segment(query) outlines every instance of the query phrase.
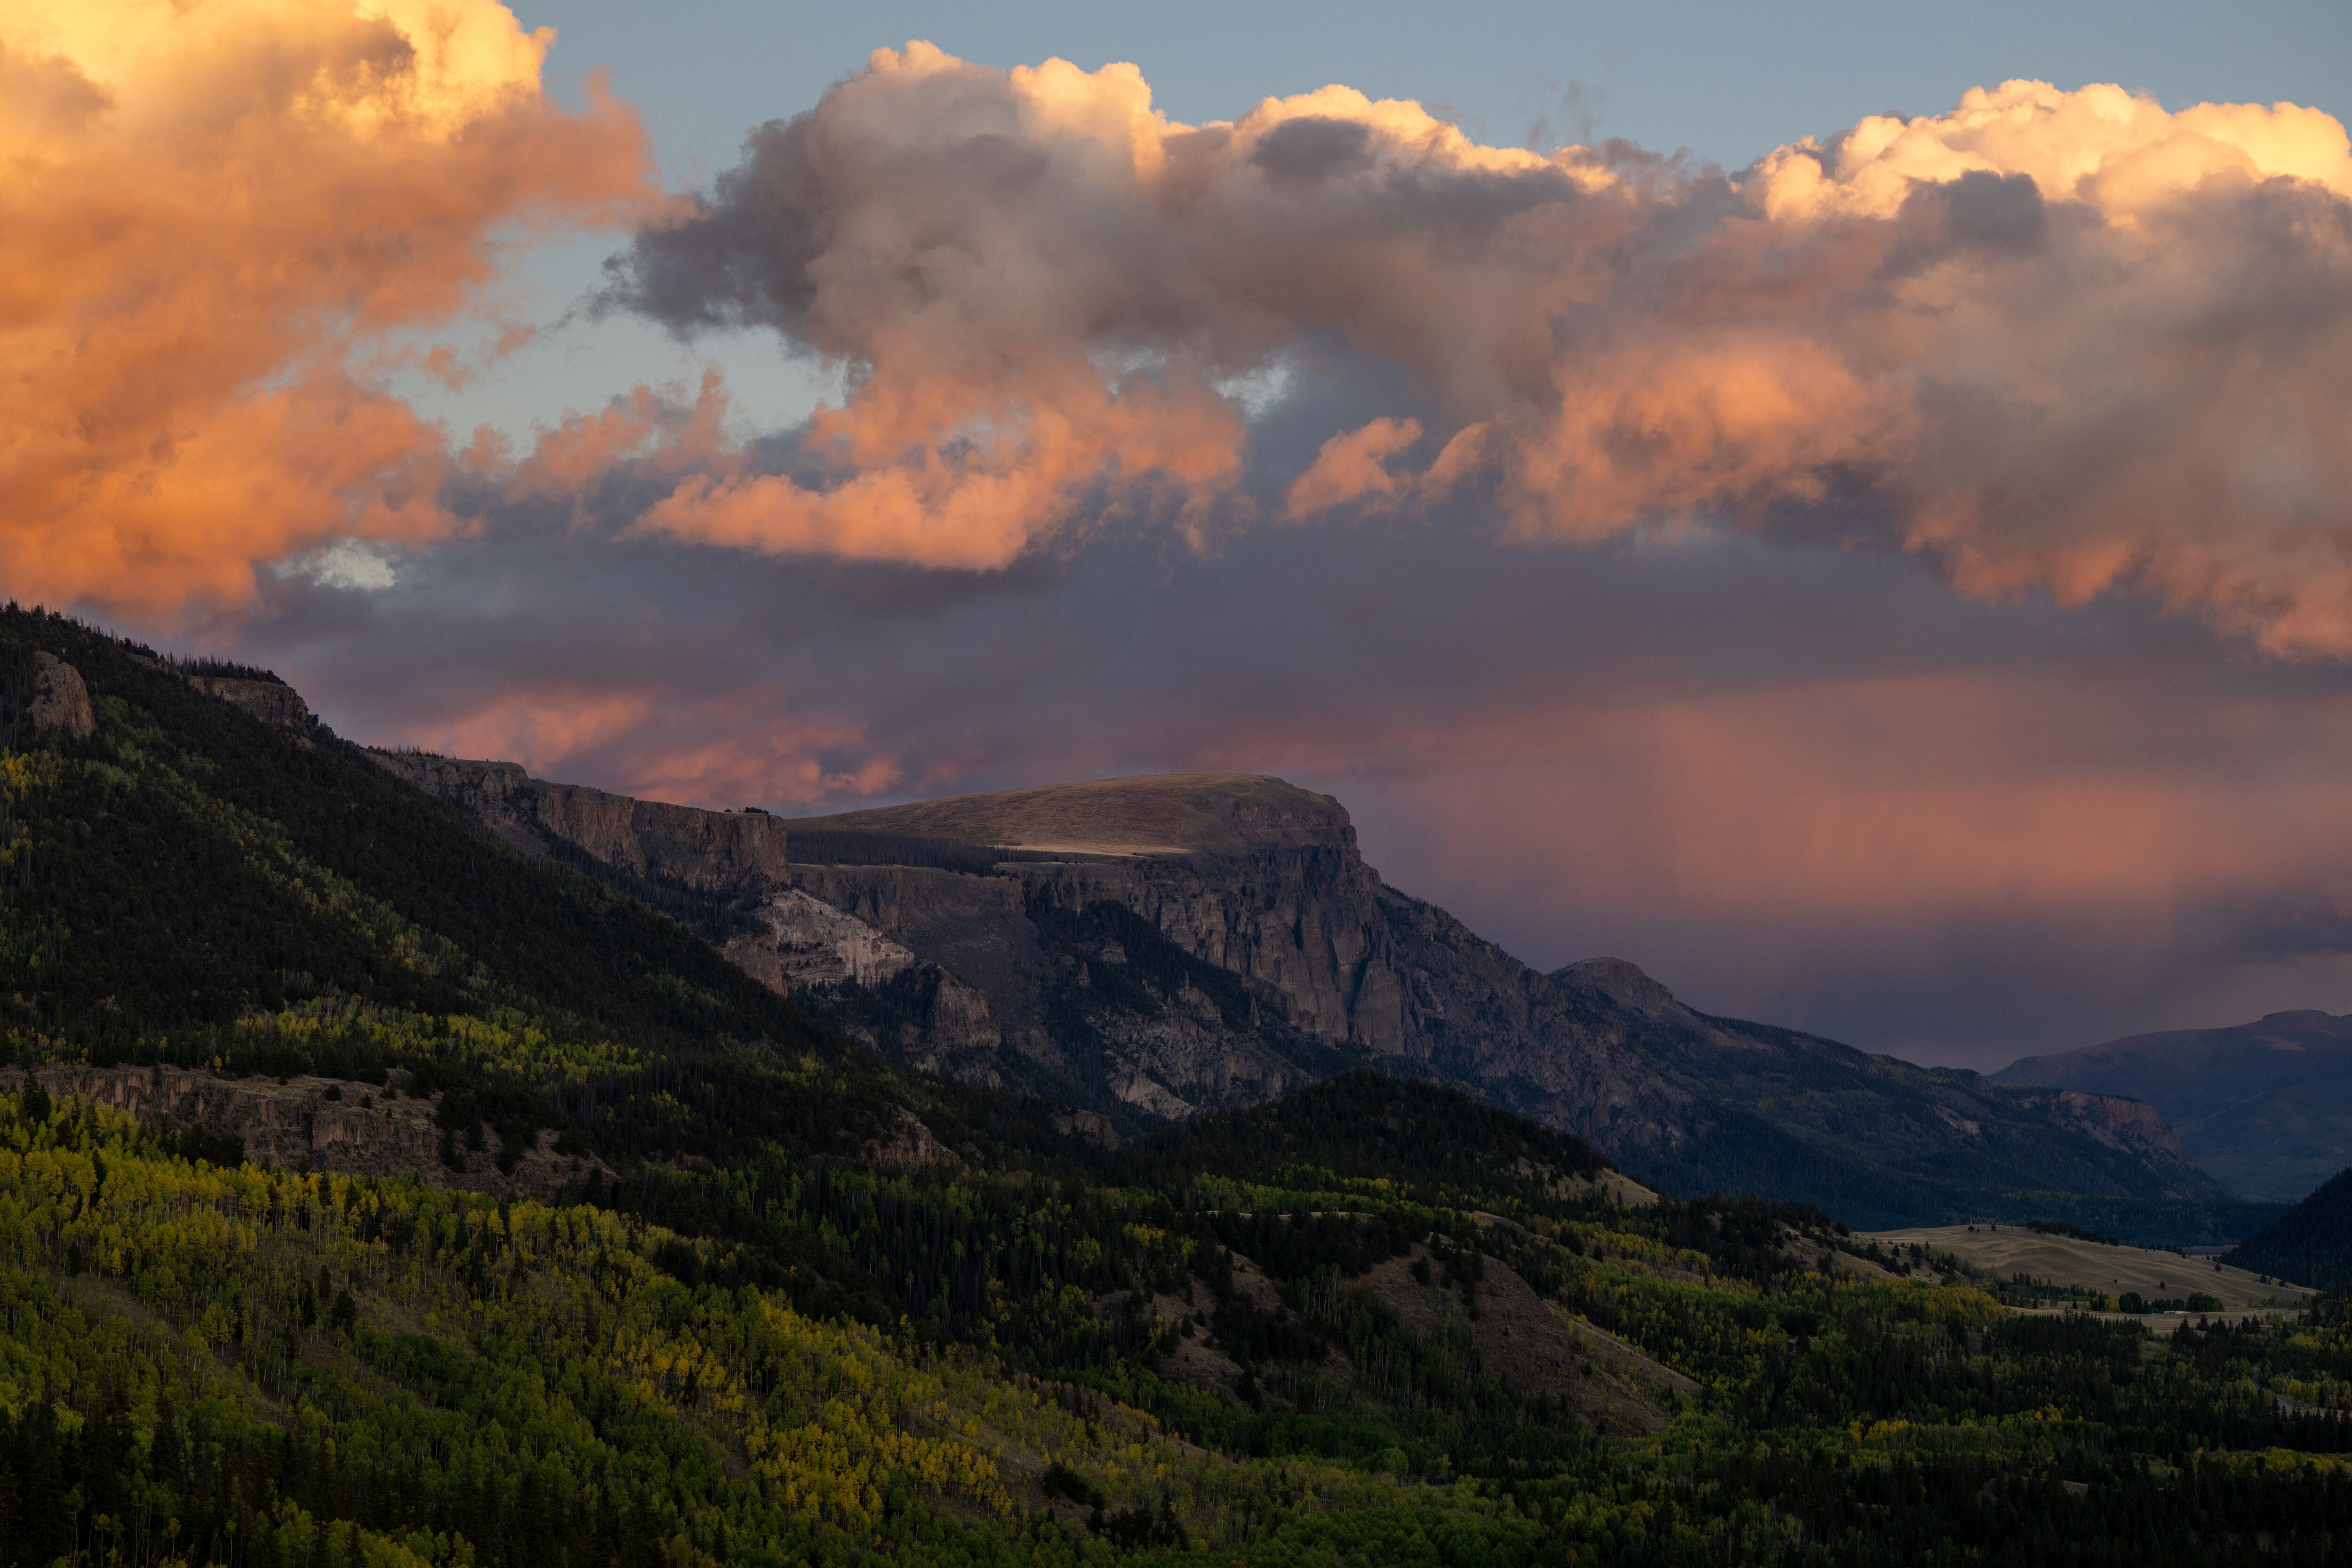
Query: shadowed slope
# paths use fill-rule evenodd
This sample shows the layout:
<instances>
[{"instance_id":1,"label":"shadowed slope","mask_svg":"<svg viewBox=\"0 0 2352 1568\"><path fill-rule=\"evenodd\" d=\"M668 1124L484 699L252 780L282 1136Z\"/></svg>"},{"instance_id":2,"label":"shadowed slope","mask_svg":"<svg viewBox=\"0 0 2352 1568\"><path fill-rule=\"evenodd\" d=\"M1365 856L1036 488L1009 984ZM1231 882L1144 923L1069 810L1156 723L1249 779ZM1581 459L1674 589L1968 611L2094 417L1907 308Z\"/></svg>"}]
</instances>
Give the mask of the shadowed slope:
<instances>
[{"instance_id":1,"label":"shadowed slope","mask_svg":"<svg viewBox=\"0 0 2352 1568\"><path fill-rule=\"evenodd\" d=\"M2240 1268L2284 1279L2326 1290L2352 1283L2352 1170L2344 1170L2229 1256L2227 1260Z\"/></svg>"},{"instance_id":2,"label":"shadowed slope","mask_svg":"<svg viewBox=\"0 0 2352 1568\"><path fill-rule=\"evenodd\" d=\"M2158 1032L2126 1037L2074 1051L2021 1059L1995 1075L1996 1081L2131 1096L2149 1101L2172 1123L2189 1157L2227 1184L2257 1198L2291 1201L2302 1197L2352 1162L2352 1017L2305 1010L2273 1013L2254 1023L2222 1028Z\"/></svg>"}]
</instances>

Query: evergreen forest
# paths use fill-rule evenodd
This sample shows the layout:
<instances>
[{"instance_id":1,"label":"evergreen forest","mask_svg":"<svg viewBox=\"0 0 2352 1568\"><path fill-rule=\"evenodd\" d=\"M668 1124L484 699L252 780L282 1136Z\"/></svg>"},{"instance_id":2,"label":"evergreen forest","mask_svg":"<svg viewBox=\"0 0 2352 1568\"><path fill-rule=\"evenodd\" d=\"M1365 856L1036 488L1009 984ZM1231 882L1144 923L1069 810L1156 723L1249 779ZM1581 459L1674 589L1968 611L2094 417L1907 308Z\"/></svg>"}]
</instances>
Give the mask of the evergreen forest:
<instances>
[{"instance_id":1,"label":"evergreen forest","mask_svg":"<svg viewBox=\"0 0 2352 1568\"><path fill-rule=\"evenodd\" d=\"M518 854L320 727L297 734L202 693L170 659L58 616L10 608L0 622L0 1565L217 1563L265 1568L748 1563L1413 1565L2320 1564L2352 1552L2352 1297L2326 1296L2300 1318L2190 1315L2172 1332L1928 1252L1874 1247L1819 1209L1733 1195L1655 1199L1582 1143L1434 1085L1351 1070L1261 1108L1215 1113L1110 1148L1045 1100L889 1067L737 971L685 924L572 864ZM264 1134L133 1110L189 1082L268 1097L312 1093L351 1118L413 1113L436 1150L417 1169L372 1173L257 1155ZM89 690L91 733L41 721L56 674L67 662Z\"/></svg>"}]
</instances>

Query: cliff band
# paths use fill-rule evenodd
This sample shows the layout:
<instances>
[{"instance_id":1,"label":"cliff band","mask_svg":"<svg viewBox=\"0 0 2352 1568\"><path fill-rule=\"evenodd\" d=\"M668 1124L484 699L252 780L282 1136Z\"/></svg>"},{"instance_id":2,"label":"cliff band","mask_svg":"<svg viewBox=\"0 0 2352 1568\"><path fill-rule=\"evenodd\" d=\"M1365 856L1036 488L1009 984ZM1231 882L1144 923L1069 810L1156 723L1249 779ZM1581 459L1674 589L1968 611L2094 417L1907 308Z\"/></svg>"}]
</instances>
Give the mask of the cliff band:
<instances>
[{"instance_id":1,"label":"cliff band","mask_svg":"<svg viewBox=\"0 0 2352 1568\"><path fill-rule=\"evenodd\" d=\"M1034 1090L1130 1133L1206 1109L1263 1101L1353 1065L1439 1080L1594 1142L1643 1178L1682 1190L1750 1190L1805 1198L1869 1223L1954 1218L2038 1190L2195 1205L2230 1196L2187 1161L2161 1118L2132 1100L1997 1086L1972 1073L1923 1068L1800 1033L1698 1014L1632 963L1603 958L1544 974L1473 932L1444 910L1391 888L1362 859L1348 814L1336 800L1264 775L1189 774L1087 782L792 819L658 805L532 779L518 765L390 752L379 761L527 850L563 845L629 875L735 900L698 926L739 967L908 1066Z\"/></svg>"}]
</instances>

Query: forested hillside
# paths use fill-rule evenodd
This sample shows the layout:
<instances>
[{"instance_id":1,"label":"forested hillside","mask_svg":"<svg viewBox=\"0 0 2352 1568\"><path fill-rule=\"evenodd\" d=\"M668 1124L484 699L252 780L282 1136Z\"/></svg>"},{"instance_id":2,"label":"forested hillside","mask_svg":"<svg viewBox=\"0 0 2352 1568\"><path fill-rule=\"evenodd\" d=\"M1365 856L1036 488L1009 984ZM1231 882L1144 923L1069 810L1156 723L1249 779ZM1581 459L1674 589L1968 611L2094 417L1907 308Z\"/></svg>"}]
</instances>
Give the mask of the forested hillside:
<instances>
[{"instance_id":1,"label":"forested hillside","mask_svg":"<svg viewBox=\"0 0 2352 1568\"><path fill-rule=\"evenodd\" d=\"M162 660L68 622L15 612L0 619L11 662L0 684L0 729L26 727L37 647L64 658L86 682L98 725L88 738L51 730L8 757L4 776L8 889L0 971L10 1005L0 1044L13 1062L161 1063L270 1075L312 1072L378 1082L398 1069L470 1125L487 1119L520 1136L559 1131L615 1160L766 1146L782 1137L803 1152L856 1149L887 1131L906 1087L661 913L581 874L516 853L444 805L401 783L323 728L289 731L205 694Z\"/></svg>"},{"instance_id":2,"label":"forested hillside","mask_svg":"<svg viewBox=\"0 0 2352 1568\"><path fill-rule=\"evenodd\" d=\"M2322 1289L2337 1289L2352 1283L2352 1169L2340 1173L2231 1253L2229 1259L2237 1266Z\"/></svg>"},{"instance_id":3,"label":"forested hillside","mask_svg":"<svg viewBox=\"0 0 2352 1568\"><path fill-rule=\"evenodd\" d=\"M1816 1210L1737 1197L1622 1205L1609 1163L1584 1142L1433 1085L1349 1072L1270 1105L1201 1117L1114 1151L1049 1103L894 1068L810 1021L664 915L560 864L518 855L321 730L268 725L191 686L184 672L69 623L12 612L0 626L7 1085L0 1093L0 1567L57 1562L269 1565L848 1563L1511 1564L2317 1563L2352 1549L2352 1321L2333 1298L2311 1321L2192 1321L2165 1339L2067 1292L1862 1243ZM214 1135L50 1089L98 1062L121 1084L170 1066L225 1085L331 1082L339 1107L383 1096L430 1106L447 1159L409 1177L248 1162ZM563 1180L541 1195L482 1192L490 1145L539 1148ZM59 722L40 650L71 666L89 694L90 733Z\"/></svg>"}]
</instances>

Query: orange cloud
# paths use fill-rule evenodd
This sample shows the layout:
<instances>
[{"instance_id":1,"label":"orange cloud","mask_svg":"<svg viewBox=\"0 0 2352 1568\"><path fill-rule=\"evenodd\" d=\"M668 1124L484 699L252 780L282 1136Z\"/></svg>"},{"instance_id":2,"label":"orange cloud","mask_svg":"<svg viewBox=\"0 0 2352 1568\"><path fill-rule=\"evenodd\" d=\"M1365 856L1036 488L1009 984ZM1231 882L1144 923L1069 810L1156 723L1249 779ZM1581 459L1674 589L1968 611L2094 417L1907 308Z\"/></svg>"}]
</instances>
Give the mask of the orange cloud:
<instances>
[{"instance_id":1,"label":"orange cloud","mask_svg":"<svg viewBox=\"0 0 2352 1568\"><path fill-rule=\"evenodd\" d=\"M1947 115L1870 118L1835 138L1778 149L1737 181L1572 147L1549 156L1478 144L1417 106L1330 87L1199 127L1168 120L1132 65L990 70L919 44L883 52L792 123L764 127L697 213L639 235L614 300L680 329L761 323L846 372L854 393L810 432L824 474L696 474L643 522L647 531L739 548L992 567L1069 532L1144 485L1197 509L1234 483L1248 438L1237 405L1213 390L1337 344L1402 368L1412 395L1327 445L1286 494L1286 515L1433 501L1468 484L1499 502L1517 539L1595 542L1651 523L1728 519L1751 525L1835 493L1874 506L1889 539L1932 557L1969 595L2043 589L2070 603L2123 587L2194 609L2282 654L2352 654L2352 152L2336 119L2293 104L2164 107L2116 88L2019 82L1972 91ZM1422 473L1396 467L1411 427L1440 451Z\"/></svg>"},{"instance_id":2,"label":"orange cloud","mask_svg":"<svg viewBox=\"0 0 2352 1568\"><path fill-rule=\"evenodd\" d=\"M1090 367L1032 377L1021 388L1034 397L1012 409L995 402L984 409L919 410L881 396L838 410L820 409L809 426L814 447L840 455L837 482L812 489L784 475L694 474L637 521L630 531L775 553L803 552L975 570L1004 567L1046 533L1069 524L1092 489L1108 481L1164 485L1188 510L1223 491L1238 476L1242 426L1234 410L1199 386L1169 389L1140 377L1108 389ZM1039 384L1051 377L1061 395L1043 395Z\"/></svg>"},{"instance_id":3,"label":"orange cloud","mask_svg":"<svg viewBox=\"0 0 2352 1568\"><path fill-rule=\"evenodd\" d=\"M1325 441L1310 468L1290 486L1286 497L1286 510L1294 521L1370 499L1395 498L1406 484L1387 464L1421 439L1423 431L1419 420L1383 417Z\"/></svg>"},{"instance_id":4,"label":"orange cloud","mask_svg":"<svg viewBox=\"0 0 2352 1568\"><path fill-rule=\"evenodd\" d=\"M2310 1005L2343 1011L2352 972L2341 932L2352 901L2351 705L2339 691L2184 692L2176 674L2041 669L1837 679L1735 692L1613 693L1602 700L1495 709L1411 731L1317 736L1329 752L1314 784L1349 803L1375 863L1395 881L1543 965L1611 951L1637 960L1706 1009L1816 1027L1871 1046L1992 1068L2034 1047ZM1300 757L1312 719L1286 734L1258 736L1256 756Z\"/></svg>"},{"instance_id":5,"label":"orange cloud","mask_svg":"<svg viewBox=\"0 0 2352 1568\"><path fill-rule=\"evenodd\" d=\"M535 775L569 783L596 777L641 797L721 808L752 803L785 806L875 795L902 782L899 763L869 751L864 727L838 715L796 711L770 694L730 692L694 697L657 681L583 682L527 682L504 687L477 705L412 726L402 740L446 755L519 762ZM830 765L826 758L846 753L847 765Z\"/></svg>"},{"instance_id":6,"label":"orange cloud","mask_svg":"<svg viewBox=\"0 0 2352 1568\"><path fill-rule=\"evenodd\" d=\"M14 595L154 615L196 598L233 600L251 589L256 566L343 537L422 542L451 526L438 490L449 462L442 433L369 381L367 355L391 332L449 321L498 271L500 237L641 217L654 199L642 127L596 85L584 114L564 114L541 93L539 67L553 34L527 31L489 0L81 0L0 16L0 571Z\"/></svg>"}]
</instances>

